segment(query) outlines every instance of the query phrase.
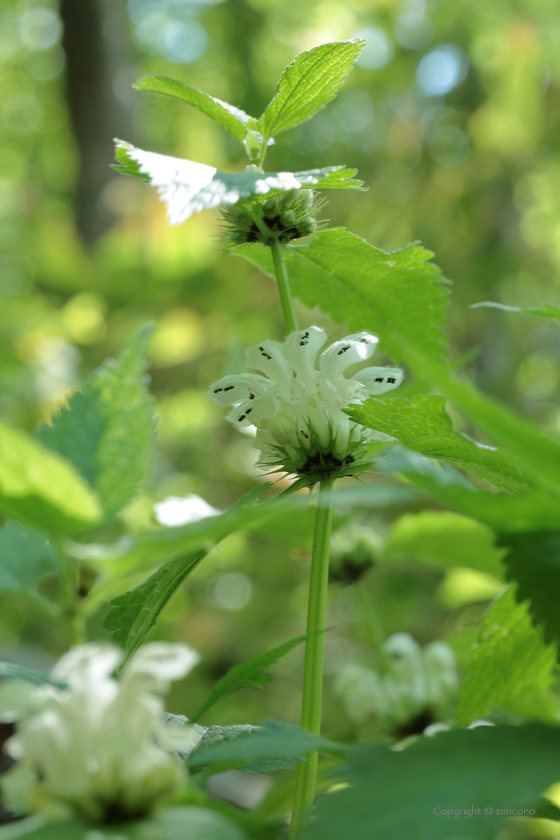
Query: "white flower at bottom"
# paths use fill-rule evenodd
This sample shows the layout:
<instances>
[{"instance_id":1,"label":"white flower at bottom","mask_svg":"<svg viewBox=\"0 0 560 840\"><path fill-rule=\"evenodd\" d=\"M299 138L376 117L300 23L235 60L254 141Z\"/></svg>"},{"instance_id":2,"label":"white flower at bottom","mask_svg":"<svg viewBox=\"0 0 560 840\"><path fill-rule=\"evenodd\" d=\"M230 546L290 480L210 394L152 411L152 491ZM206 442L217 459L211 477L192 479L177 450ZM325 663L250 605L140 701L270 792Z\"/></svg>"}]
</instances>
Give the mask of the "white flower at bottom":
<instances>
[{"instance_id":1,"label":"white flower at bottom","mask_svg":"<svg viewBox=\"0 0 560 840\"><path fill-rule=\"evenodd\" d=\"M367 367L348 379L343 375L347 368L371 358L379 339L367 332L354 334L334 343L319 356L319 352L327 340L326 332L315 326L291 333L283 343L269 340L248 349L245 356L247 366L262 373L226 376L211 386L208 393L209 398L222 405L234 404L234 409L226 418L238 427L256 426L255 447L261 450L261 465L284 467L289 471L310 476L348 472L348 466L364 457L366 443L387 438L352 421L342 410L350 405L361 404L371 395L379 395L395 388L402 382L403 374L400 369L389 367Z\"/></svg>"},{"instance_id":2,"label":"white flower at bottom","mask_svg":"<svg viewBox=\"0 0 560 840\"><path fill-rule=\"evenodd\" d=\"M42 813L54 817L79 817L100 823L141 816L150 812L160 799L171 794L186 781L186 769L172 752L187 745L173 742L164 725L162 694L168 691L170 682L186 675L198 661L198 654L184 644L155 643L143 646L125 666L118 681L112 675L123 659L123 653L115 647L92 644L74 647L53 668L53 677L66 684L66 688L44 685L29 691L27 703L19 710L16 733L7 743L6 750L17 762L16 766L1 778L2 794L8 807ZM195 742L199 736L189 726L181 729L182 738Z\"/></svg>"}]
</instances>

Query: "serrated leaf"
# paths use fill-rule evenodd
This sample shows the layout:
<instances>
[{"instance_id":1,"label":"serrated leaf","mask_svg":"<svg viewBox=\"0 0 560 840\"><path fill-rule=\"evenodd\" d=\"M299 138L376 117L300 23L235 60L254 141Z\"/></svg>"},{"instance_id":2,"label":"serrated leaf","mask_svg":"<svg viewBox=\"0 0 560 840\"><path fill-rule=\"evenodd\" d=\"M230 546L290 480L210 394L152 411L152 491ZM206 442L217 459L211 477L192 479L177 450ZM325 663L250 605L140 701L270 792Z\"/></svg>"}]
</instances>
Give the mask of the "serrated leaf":
<instances>
[{"instance_id":1,"label":"serrated leaf","mask_svg":"<svg viewBox=\"0 0 560 840\"><path fill-rule=\"evenodd\" d=\"M260 687L270 681L272 676L265 672L284 656L297 646L306 640L306 635L302 635L272 649L230 669L227 674L216 683L212 692L191 720L196 722L213 705L239 688L244 687Z\"/></svg>"},{"instance_id":2,"label":"serrated leaf","mask_svg":"<svg viewBox=\"0 0 560 840\"><path fill-rule=\"evenodd\" d=\"M529 601L529 608L535 624L543 626L545 642L560 642L560 614L557 595L560 585L560 532L530 532L514 534L501 535L497 544L509 550L504 560L507 570L507 579L517 582L517 596L520 601Z\"/></svg>"},{"instance_id":3,"label":"serrated leaf","mask_svg":"<svg viewBox=\"0 0 560 840\"><path fill-rule=\"evenodd\" d=\"M471 305L470 309L479 308L494 308L509 312L513 312L531 314L552 319L560 322L560 307L549 303L545 303L540 306L534 307L520 307L507 305L495 302L486 301Z\"/></svg>"},{"instance_id":4,"label":"serrated leaf","mask_svg":"<svg viewBox=\"0 0 560 840\"><path fill-rule=\"evenodd\" d=\"M266 138L287 130L306 121L332 100L338 92L365 44L365 40L356 40L324 44L298 55L284 71L277 86L277 92L258 121L258 131Z\"/></svg>"},{"instance_id":5,"label":"serrated leaf","mask_svg":"<svg viewBox=\"0 0 560 840\"><path fill-rule=\"evenodd\" d=\"M468 567L501 578L505 571L501 560L507 552L494 546L494 533L489 527L470 518L451 512L426 510L419 513L408 513L399 518L394 524L384 547L383 561L418 562L437 569L446 570L452 567Z\"/></svg>"},{"instance_id":6,"label":"serrated leaf","mask_svg":"<svg viewBox=\"0 0 560 840\"><path fill-rule=\"evenodd\" d=\"M479 626L477 643L472 650L465 668L465 678L456 715L456 724L469 725L477 718L484 717L494 708L500 708L553 722L558 720L560 709L558 702L551 693L552 671L555 666L556 652L554 646L544 644L541 629L532 626L526 602L520 604L516 602L514 587L509 587L488 609Z\"/></svg>"},{"instance_id":7,"label":"serrated leaf","mask_svg":"<svg viewBox=\"0 0 560 840\"><path fill-rule=\"evenodd\" d=\"M133 87L139 90L161 93L180 99L188 103L212 119L231 134L242 146L247 131L246 124L251 117L241 109L215 98L180 81L161 75L149 75L138 80Z\"/></svg>"},{"instance_id":8,"label":"serrated leaf","mask_svg":"<svg viewBox=\"0 0 560 840\"><path fill-rule=\"evenodd\" d=\"M147 635L155 624L165 606L181 584L207 554L211 546L201 550L184 553L170 560L159 568L153 575L140 585L110 602L111 608L104 621L104 628L113 632L112 641L124 649L128 658L144 641Z\"/></svg>"},{"instance_id":9,"label":"serrated leaf","mask_svg":"<svg viewBox=\"0 0 560 840\"><path fill-rule=\"evenodd\" d=\"M333 228L317 232L309 246L288 246L284 250L293 293L310 308L318 306L338 323L346 322L353 331L368 329L381 336L383 349L395 363L404 360L422 379L425 374L425 357L441 361L445 354L444 328L446 321L447 292L442 284L446 282L437 267L429 262L433 254L417 245L412 245L395 252L385 252L342 228ZM235 253L246 258L274 278L275 274L270 249L257 243L235 249Z\"/></svg>"},{"instance_id":10,"label":"serrated leaf","mask_svg":"<svg viewBox=\"0 0 560 840\"><path fill-rule=\"evenodd\" d=\"M69 533L90 528L100 520L102 512L98 498L81 477L73 465L66 459L48 449L18 430L0 421L0 508L6 516L48 533Z\"/></svg>"},{"instance_id":11,"label":"serrated leaf","mask_svg":"<svg viewBox=\"0 0 560 840\"><path fill-rule=\"evenodd\" d=\"M244 766L253 761L265 759L279 759L305 755L314 750L321 750L337 753L345 753L348 748L344 745L334 743L320 736L315 735L293 724L283 723L275 721L264 721L256 732L251 733L249 737L243 737L213 745L199 754L195 750L191 755L189 766L193 769L204 766Z\"/></svg>"},{"instance_id":12,"label":"serrated leaf","mask_svg":"<svg viewBox=\"0 0 560 840\"><path fill-rule=\"evenodd\" d=\"M370 840L375 837L391 840L450 840L494 837L503 818L498 810L536 808L541 793L558 778L558 756L560 748L560 728L536 724L516 727L483 726L470 730L457 730L420 738L406 749L398 751L379 745L362 748L351 763L346 776L349 785L343 790L323 796L317 802L314 818L304 836L308 840L340 840L343 836L356 840ZM468 817L464 812L472 807L481 810ZM443 811L451 810L450 820Z\"/></svg>"},{"instance_id":13,"label":"serrated leaf","mask_svg":"<svg viewBox=\"0 0 560 840\"><path fill-rule=\"evenodd\" d=\"M31 683L37 686L48 684L52 685L58 688L65 688L66 684L49 676L49 675L39 670L31 669L15 664L4 662L0 662L0 676L12 679Z\"/></svg>"},{"instance_id":14,"label":"serrated leaf","mask_svg":"<svg viewBox=\"0 0 560 840\"><path fill-rule=\"evenodd\" d=\"M34 590L39 579L46 574L57 572L59 567L58 555L44 534L30 529L25 530L14 524L7 524L0 528L0 591L11 591L30 592Z\"/></svg>"},{"instance_id":15,"label":"serrated leaf","mask_svg":"<svg viewBox=\"0 0 560 840\"><path fill-rule=\"evenodd\" d=\"M191 759L194 755L197 764L199 759L203 759L203 751L215 745L250 736L260 731L260 727L249 725L233 725L229 726L215 726L208 728L194 749L187 758L187 766L192 769ZM238 768L244 772L252 774L270 773L282 770L292 769L304 760L302 757L296 755L287 757L273 757L258 759Z\"/></svg>"},{"instance_id":16,"label":"serrated leaf","mask_svg":"<svg viewBox=\"0 0 560 840\"><path fill-rule=\"evenodd\" d=\"M506 452L479 445L453 430L451 419L445 410L446 398L434 395L417 397L413 400L398 398L383 400L370 398L363 405L349 408L346 412L356 422L396 438L408 448L419 452L425 456L438 459L485 479L499 488L514 492L528 488L529 481L517 463Z\"/></svg>"},{"instance_id":17,"label":"serrated leaf","mask_svg":"<svg viewBox=\"0 0 560 840\"><path fill-rule=\"evenodd\" d=\"M360 188L362 182L352 179L357 170L341 167L327 167L294 173L288 172L264 173L254 172L226 173L204 164L142 150L122 141L116 141L121 159L128 162L122 165L133 169L136 162L140 172L146 174L167 207L170 225L180 225L194 213L217 207L221 203L230 205L238 202L241 198L303 188L325 189Z\"/></svg>"},{"instance_id":18,"label":"serrated leaf","mask_svg":"<svg viewBox=\"0 0 560 840\"><path fill-rule=\"evenodd\" d=\"M136 334L115 360L110 360L91 375L83 390L72 395L67 406L54 416L50 426L44 425L38 430L38 438L44 445L68 458L100 498L107 518L112 517L132 500L147 479L151 462L155 428L152 399L148 393L144 373L147 347L153 327L145 327Z\"/></svg>"}]
</instances>

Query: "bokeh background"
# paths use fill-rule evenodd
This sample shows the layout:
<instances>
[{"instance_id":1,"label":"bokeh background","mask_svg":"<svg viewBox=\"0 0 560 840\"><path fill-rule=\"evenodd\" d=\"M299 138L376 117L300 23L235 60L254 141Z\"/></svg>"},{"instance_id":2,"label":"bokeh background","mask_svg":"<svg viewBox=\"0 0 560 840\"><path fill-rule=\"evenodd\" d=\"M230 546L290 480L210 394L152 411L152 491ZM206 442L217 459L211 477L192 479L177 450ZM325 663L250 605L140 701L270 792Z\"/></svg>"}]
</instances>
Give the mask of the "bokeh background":
<instances>
[{"instance_id":1,"label":"bokeh background","mask_svg":"<svg viewBox=\"0 0 560 840\"><path fill-rule=\"evenodd\" d=\"M269 169L302 169L339 163L357 167L369 192L329 194L324 216L390 251L420 239L453 283L449 336L454 359L487 391L551 429L559 431L560 336L553 323L491 309L469 309L477 301L492 300L516 306L559 303L560 229L560 10L555 0L406 0L402 2L298 0L0 0L0 417L29 431L46 419L104 358L115 353L139 325L154 320L150 376L160 418L158 452L148 489L99 540L157 526L181 517L181 505L153 505L194 494L221 511L262 480L249 441L227 426L219 408L204 398L208 383L241 365L243 348L266 337L282 337L283 327L274 284L221 247L218 212L205 212L177 228L169 228L163 207L149 186L112 172L112 137L119 136L142 147L237 171L245 165L239 148L224 131L183 102L131 89L134 79L152 72L173 76L258 116L272 95L280 72L296 53L330 40L363 37L369 42L338 99L312 121L280 136L268 156ZM261 534L238 532L212 552L167 609L155 633L158 638L186 640L202 653L202 663L170 700L171 711L189 715L227 668L303 631L312 517L301 515L289 536L281 523ZM410 552L371 571L366 581L387 633L408 631L421 643L447 637L462 662L474 637L473 627L500 583L477 576L444 576ZM376 663L353 590L336 585L328 608L326 729L334 738L358 736L333 690L333 677L344 662ZM261 691L246 688L216 706L208 723L256 723L267 716L299 721L302 650L296 651L274 669L274 681ZM63 627L48 626L22 595L0 598L1 657L45 667L69 644ZM355 514L384 541L407 508L402 505ZM346 333L320 313L301 310L301 320L326 326L335 338ZM103 611L90 622L92 638L104 638Z\"/></svg>"}]
</instances>

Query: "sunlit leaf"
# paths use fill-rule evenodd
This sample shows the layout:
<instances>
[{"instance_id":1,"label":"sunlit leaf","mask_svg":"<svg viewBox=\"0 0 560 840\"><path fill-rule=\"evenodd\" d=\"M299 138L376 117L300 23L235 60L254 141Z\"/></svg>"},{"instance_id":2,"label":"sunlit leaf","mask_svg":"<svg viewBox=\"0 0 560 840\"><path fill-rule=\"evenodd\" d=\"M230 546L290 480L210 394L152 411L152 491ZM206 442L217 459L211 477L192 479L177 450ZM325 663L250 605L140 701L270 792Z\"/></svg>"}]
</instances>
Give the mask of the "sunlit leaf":
<instances>
[{"instance_id":1,"label":"sunlit leaf","mask_svg":"<svg viewBox=\"0 0 560 840\"><path fill-rule=\"evenodd\" d=\"M435 395L417 397L412 401L400 398L383 400L370 398L363 405L350 407L347 412L354 421L396 438L408 448L419 452L425 456L438 459L485 479L499 488L513 492L528 488L529 481L515 460L506 452L480 445L453 430L451 419L445 410L446 398Z\"/></svg>"},{"instance_id":2,"label":"sunlit leaf","mask_svg":"<svg viewBox=\"0 0 560 840\"><path fill-rule=\"evenodd\" d=\"M343 790L327 794L318 800L314 818L304 836L308 840L340 840L343 836L356 840L370 840L376 836L385 840L449 840L494 837L503 818L499 810L536 808L541 794L558 778L558 757L560 749L560 728L535 724L523 726L481 726L471 730L457 730L420 738L406 749L397 751L381 745L362 748L350 765L345 779L350 783ZM469 818L464 812L472 807L481 809ZM451 819L441 812L451 810Z\"/></svg>"},{"instance_id":3,"label":"sunlit leaf","mask_svg":"<svg viewBox=\"0 0 560 840\"><path fill-rule=\"evenodd\" d=\"M108 519L132 500L147 478L151 462L155 431L155 422L152 399L147 391L144 371L146 365L145 354L152 331L152 327L145 327L136 334L115 360L108 361L90 377L83 390L72 395L66 407L53 417L51 425L42 425L37 434L42 443L69 459L98 495Z\"/></svg>"},{"instance_id":4,"label":"sunlit leaf","mask_svg":"<svg viewBox=\"0 0 560 840\"><path fill-rule=\"evenodd\" d=\"M541 629L532 626L526 603L517 604L513 587L509 587L490 607L479 625L477 642L471 652L465 670L465 682L461 690L461 697L456 716L456 724L468 725L478 718L485 716L494 708L501 708L554 722L558 720L560 708L551 691L553 679L552 671L556 663L556 651L554 646L544 644Z\"/></svg>"},{"instance_id":5,"label":"sunlit leaf","mask_svg":"<svg viewBox=\"0 0 560 840\"><path fill-rule=\"evenodd\" d=\"M6 516L48 533L62 533L88 529L100 520L102 511L98 499L69 460L48 449L22 432L0 421L0 508Z\"/></svg>"},{"instance_id":6,"label":"sunlit leaf","mask_svg":"<svg viewBox=\"0 0 560 840\"><path fill-rule=\"evenodd\" d=\"M305 640L306 636L302 635L253 658L230 669L226 675L217 682L211 694L191 719L193 721L198 721L207 710L217 702L241 687L260 687L269 682L272 678L266 671L280 659Z\"/></svg>"},{"instance_id":7,"label":"sunlit leaf","mask_svg":"<svg viewBox=\"0 0 560 840\"><path fill-rule=\"evenodd\" d=\"M249 171L238 173L226 173L207 165L142 150L122 141L116 141L120 159L128 170L123 173L133 175L137 172L146 174L166 205L170 224L177 225L185 221L194 213L214 208L220 204L236 204L240 198L302 188L330 189L359 189L362 182L354 179L356 170L338 166L293 173L289 172L263 173Z\"/></svg>"},{"instance_id":8,"label":"sunlit leaf","mask_svg":"<svg viewBox=\"0 0 560 840\"><path fill-rule=\"evenodd\" d=\"M277 86L277 92L257 122L257 129L265 138L285 131L306 121L325 106L335 97L365 44L363 40L357 40L323 44L297 56L283 73Z\"/></svg>"},{"instance_id":9,"label":"sunlit leaf","mask_svg":"<svg viewBox=\"0 0 560 840\"><path fill-rule=\"evenodd\" d=\"M247 131L245 124L250 117L243 110L224 102L175 79L160 75L149 75L138 80L133 86L140 90L161 93L183 100L193 106L216 122L225 129L242 144Z\"/></svg>"},{"instance_id":10,"label":"sunlit leaf","mask_svg":"<svg viewBox=\"0 0 560 840\"><path fill-rule=\"evenodd\" d=\"M394 362L405 361L421 377L425 375L424 358L442 360L445 354L444 328L446 320L447 291L442 284L446 283L438 268L429 261L434 254L417 245L412 245L395 252L384 252L341 227L318 231L309 245L285 247L285 256L293 292L310 308L318 306L338 323L345 322L354 331L368 329L381 336L381 346ZM271 276L275 276L270 249L257 243L234 249L235 253L245 257ZM419 361L418 348L422 351Z\"/></svg>"}]
</instances>

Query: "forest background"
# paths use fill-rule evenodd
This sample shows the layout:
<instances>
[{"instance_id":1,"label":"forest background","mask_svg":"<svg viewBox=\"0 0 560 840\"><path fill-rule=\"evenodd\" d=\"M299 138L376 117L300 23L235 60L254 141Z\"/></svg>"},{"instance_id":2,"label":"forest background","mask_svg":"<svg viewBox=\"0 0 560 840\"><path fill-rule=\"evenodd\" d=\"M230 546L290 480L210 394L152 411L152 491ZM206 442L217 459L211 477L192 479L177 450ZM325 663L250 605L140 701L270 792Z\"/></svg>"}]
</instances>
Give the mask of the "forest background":
<instances>
[{"instance_id":1,"label":"forest background","mask_svg":"<svg viewBox=\"0 0 560 840\"><path fill-rule=\"evenodd\" d=\"M173 76L257 115L272 96L280 72L295 54L327 41L361 37L369 42L339 97L312 121L280 136L267 161L276 172L342 164L358 168L368 193L330 192L323 216L389 251L420 239L454 286L448 331L453 359L481 388L552 431L559 432L560 332L547 320L470 306L486 299L520 307L559 302L560 224L559 98L560 84L560 14L552 0L403 3L228 0L217 4L184 0L0 1L0 418L30 431L49 416L104 358L115 354L142 323L156 322L149 373L159 419L157 456L147 491L98 536L104 541L154 526L175 509L153 507L171 498L196 494L221 511L263 479L249 441L225 423L220 409L205 398L208 383L241 366L243 349L270 336L283 337L284 329L273 283L221 247L218 212L205 212L172 229L154 190L111 171L114 135L149 149L241 172L241 151L219 126L180 101L132 90L134 80L151 72ZM312 510L294 517L289 534L280 522L230 536L207 557L165 611L152 637L186 641L201 653L201 665L170 696L168 711L188 715L230 667L303 632L312 527ZM428 544L386 551L366 581L386 633L409 632L421 644L444 638L452 645L462 666L475 639L475 624L502 584L491 576L435 568ZM334 676L346 661L376 664L353 592L333 584L327 623L325 733L343 741L359 735L333 690ZM69 646L66 627L45 621L24 594L0 594L0 659L45 669ZM266 717L299 722L303 652L298 648L274 668L275 680L262 690L242 689L212 710L213 724L257 723ZM402 519L436 503L413 503L353 511L388 547ZM299 303L302 323L318 323L336 340L348 332L319 311L307 314ZM90 638L106 638L103 610L90 621ZM456 428L468 434L470 426L450 409ZM146 578L144 570L126 588ZM337 523L350 511L339 509Z\"/></svg>"}]
</instances>

